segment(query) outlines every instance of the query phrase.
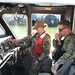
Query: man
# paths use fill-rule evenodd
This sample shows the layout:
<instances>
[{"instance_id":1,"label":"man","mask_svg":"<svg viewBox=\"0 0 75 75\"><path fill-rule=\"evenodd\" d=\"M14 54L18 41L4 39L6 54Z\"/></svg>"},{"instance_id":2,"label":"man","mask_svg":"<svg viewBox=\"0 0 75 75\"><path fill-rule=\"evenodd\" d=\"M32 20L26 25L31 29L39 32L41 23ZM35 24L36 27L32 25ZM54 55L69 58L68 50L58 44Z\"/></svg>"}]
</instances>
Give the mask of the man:
<instances>
[{"instance_id":1,"label":"man","mask_svg":"<svg viewBox=\"0 0 75 75\"><path fill-rule=\"evenodd\" d=\"M41 21L37 21L34 26L33 29L37 30L36 31L26 37L22 39L17 42L15 40L16 43L20 44L25 42L25 44L27 48L30 47L30 52L29 50L31 57L31 65L30 74L28 75L38 75L40 69L41 63L42 65L42 60L47 56L49 55L50 51L51 42L51 38L49 34L46 32L45 27L48 25L43 25L45 24Z\"/></svg>"},{"instance_id":2,"label":"man","mask_svg":"<svg viewBox=\"0 0 75 75\"><path fill-rule=\"evenodd\" d=\"M60 45L62 43L59 38L64 37L64 39L61 49L61 51L64 51L63 55L57 60L52 68L52 72L55 74L58 74L58 70L61 70L58 68L63 66L62 65L66 63L68 61L72 62L75 61L75 35L72 33L71 28L71 23L70 25L69 21L66 20L62 21L58 24L58 29L59 33L57 33L53 42L55 46L56 49L57 47L58 42ZM63 69L62 68L62 70L63 70Z\"/></svg>"}]
</instances>

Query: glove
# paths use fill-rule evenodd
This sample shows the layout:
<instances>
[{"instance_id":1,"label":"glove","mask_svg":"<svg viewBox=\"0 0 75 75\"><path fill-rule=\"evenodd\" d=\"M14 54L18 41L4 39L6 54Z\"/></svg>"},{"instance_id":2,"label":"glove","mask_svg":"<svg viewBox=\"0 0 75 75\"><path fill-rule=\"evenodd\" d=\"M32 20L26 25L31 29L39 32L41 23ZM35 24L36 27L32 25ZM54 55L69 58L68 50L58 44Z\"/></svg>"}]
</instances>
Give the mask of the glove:
<instances>
[{"instance_id":1,"label":"glove","mask_svg":"<svg viewBox=\"0 0 75 75\"><path fill-rule=\"evenodd\" d=\"M12 39L12 43L15 44L19 41L16 39Z\"/></svg>"}]
</instances>

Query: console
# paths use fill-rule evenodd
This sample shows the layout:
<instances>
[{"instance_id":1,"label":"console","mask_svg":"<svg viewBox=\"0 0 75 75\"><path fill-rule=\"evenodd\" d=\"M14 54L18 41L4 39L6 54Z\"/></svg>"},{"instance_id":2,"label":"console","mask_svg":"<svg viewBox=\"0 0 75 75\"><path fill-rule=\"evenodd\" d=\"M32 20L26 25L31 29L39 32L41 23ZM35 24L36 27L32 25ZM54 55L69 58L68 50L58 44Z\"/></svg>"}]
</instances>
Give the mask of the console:
<instances>
[{"instance_id":1,"label":"console","mask_svg":"<svg viewBox=\"0 0 75 75\"><path fill-rule=\"evenodd\" d=\"M5 64L6 63L7 63L9 59L13 56L14 56L14 60L12 60L12 63L15 59L16 61L17 59L16 55L17 57L17 52L19 48L20 47L15 47L11 40L12 40L12 36L6 36L8 37L0 38L0 68L2 68Z\"/></svg>"}]
</instances>

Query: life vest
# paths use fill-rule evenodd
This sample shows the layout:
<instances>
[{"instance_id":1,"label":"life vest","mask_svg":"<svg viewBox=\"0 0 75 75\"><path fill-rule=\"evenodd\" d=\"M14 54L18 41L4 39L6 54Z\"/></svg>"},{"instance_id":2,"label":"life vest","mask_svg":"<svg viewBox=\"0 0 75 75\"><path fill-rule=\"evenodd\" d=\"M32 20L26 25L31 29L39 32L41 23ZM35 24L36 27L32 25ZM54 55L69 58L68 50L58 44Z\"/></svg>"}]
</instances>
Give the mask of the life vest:
<instances>
[{"instance_id":1,"label":"life vest","mask_svg":"<svg viewBox=\"0 0 75 75\"><path fill-rule=\"evenodd\" d=\"M34 47L32 54L35 56L39 56L42 52L43 54L44 49L43 48L43 42L44 38L47 33L46 32L44 33L37 38L35 42Z\"/></svg>"},{"instance_id":2,"label":"life vest","mask_svg":"<svg viewBox=\"0 0 75 75\"><path fill-rule=\"evenodd\" d=\"M37 33L37 31L36 31L32 33L31 34L30 39L32 39Z\"/></svg>"}]
</instances>

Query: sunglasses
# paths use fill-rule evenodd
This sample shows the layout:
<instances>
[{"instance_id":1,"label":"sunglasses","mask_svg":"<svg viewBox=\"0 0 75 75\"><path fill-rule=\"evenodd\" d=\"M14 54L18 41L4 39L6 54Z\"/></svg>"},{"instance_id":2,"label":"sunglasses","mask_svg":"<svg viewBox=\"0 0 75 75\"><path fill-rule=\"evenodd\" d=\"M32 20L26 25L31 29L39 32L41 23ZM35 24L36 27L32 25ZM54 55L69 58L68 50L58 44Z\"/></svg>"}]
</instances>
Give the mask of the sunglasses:
<instances>
[{"instance_id":1,"label":"sunglasses","mask_svg":"<svg viewBox=\"0 0 75 75\"><path fill-rule=\"evenodd\" d=\"M65 27L66 28L58 29L59 31L60 32L65 29L67 28Z\"/></svg>"}]
</instances>

